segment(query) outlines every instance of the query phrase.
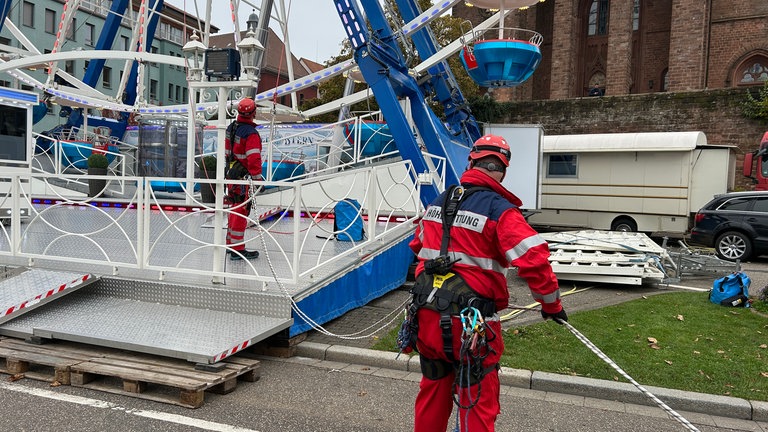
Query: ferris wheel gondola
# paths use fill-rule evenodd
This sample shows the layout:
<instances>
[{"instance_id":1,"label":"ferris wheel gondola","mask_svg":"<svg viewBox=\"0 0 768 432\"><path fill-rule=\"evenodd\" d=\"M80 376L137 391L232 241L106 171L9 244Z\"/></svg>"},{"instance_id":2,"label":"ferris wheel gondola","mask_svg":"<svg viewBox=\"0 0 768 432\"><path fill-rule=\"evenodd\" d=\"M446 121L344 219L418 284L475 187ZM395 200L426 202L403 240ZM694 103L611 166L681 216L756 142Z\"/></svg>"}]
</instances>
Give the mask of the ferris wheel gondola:
<instances>
[{"instance_id":1,"label":"ferris wheel gondola","mask_svg":"<svg viewBox=\"0 0 768 432\"><path fill-rule=\"evenodd\" d=\"M543 38L538 32L517 28L509 28L504 26L505 11L514 9L527 7L538 2L530 0L473 0L469 2L474 6L491 9L498 9L502 12L499 27L491 28L480 31L474 31L470 42L462 40L463 47L460 53L460 60L471 78L479 85L483 87L511 87L520 85L530 77L539 65L542 56L540 48Z\"/></svg>"}]
</instances>

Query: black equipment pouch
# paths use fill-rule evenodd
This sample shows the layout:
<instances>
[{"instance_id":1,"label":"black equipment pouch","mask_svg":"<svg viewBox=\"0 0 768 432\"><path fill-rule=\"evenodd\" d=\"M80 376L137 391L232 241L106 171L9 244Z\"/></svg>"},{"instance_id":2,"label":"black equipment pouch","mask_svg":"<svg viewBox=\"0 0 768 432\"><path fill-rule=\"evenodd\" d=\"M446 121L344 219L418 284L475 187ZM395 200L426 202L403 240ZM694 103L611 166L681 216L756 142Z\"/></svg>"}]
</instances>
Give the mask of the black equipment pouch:
<instances>
[{"instance_id":1,"label":"black equipment pouch","mask_svg":"<svg viewBox=\"0 0 768 432\"><path fill-rule=\"evenodd\" d=\"M234 161L228 161L225 172L225 179L234 180L241 180L251 173L243 166L243 165L239 160L235 159Z\"/></svg>"},{"instance_id":2,"label":"black equipment pouch","mask_svg":"<svg viewBox=\"0 0 768 432\"><path fill-rule=\"evenodd\" d=\"M485 317L492 317L496 311L496 307L493 301L478 294L467 284L461 276L450 272L445 275L428 275L423 271L417 278L415 283L411 289L414 304L418 307L422 307L453 316L458 315L465 307L474 307Z\"/></svg>"}]
</instances>

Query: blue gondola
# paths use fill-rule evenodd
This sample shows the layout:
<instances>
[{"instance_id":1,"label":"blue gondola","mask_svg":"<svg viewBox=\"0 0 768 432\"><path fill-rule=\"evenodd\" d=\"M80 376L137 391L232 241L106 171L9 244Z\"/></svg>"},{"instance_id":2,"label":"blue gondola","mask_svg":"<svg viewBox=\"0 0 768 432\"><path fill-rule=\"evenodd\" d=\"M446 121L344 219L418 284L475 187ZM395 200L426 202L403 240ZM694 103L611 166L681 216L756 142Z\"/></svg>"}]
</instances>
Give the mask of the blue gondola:
<instances>
[{"instance_id":1,"label":"blue gondola","mask_svg":"<svg viewBox=\"0 0 768 432\"><path fill-rule=\"evenodd\" d=\"M533 31L513 28L511 29L496 29L488 30L479 36L473 44L465 44L461 51L460 59L470 77L481 87L513 87L521 84L531 77L541 61L541 51L539 47L542 41L541 35ZM485 36L497 36L493 32L514 35L509 39L484 39Z\"/></svg>"},{"instance_id":2,"label":"blue gondola","mask_svg":"<svg viewBox=\"0 0 768 432\"><path fill-rule=\"evenodd\" d=\"M472 47L466 46L462 49L460 57L461 61L471 78L479 85L483 87L510 87L520 85L531 76L539 64L542 56L538 45L529 41L508 39L478 41Z\"/></svg>"},{"instance_id":3,"label":"blue gondola","mask_svg":"<svg viewBox=\"0 0 768 432\"><path fill-rule=\"evenodd\" d=\"M60 142L62 153L62 165L64 168L73 167L80 169L87 169L87 159L93 152L93 143L88 141L68 140L70 141L62 140ZM106 153L107 159L111 165L119 151L117 145L111 144L107 146L108 153Z\"/></svg>"},{"instance_id":4,"label":"blue gondola","mask_svg":"<svg viewBox=\"0 0 768 432\"><path fill-rule=\"evenodd\" d=\"M383 122L373 121L368 121L359 123L360 133L360 157L370 157L379 155L397 150L396 144L387 124ZM345 128L345 134L348 138L350 144L354 144L354 133L358 125L347 125Z\"/></svg>"}]
</instances>

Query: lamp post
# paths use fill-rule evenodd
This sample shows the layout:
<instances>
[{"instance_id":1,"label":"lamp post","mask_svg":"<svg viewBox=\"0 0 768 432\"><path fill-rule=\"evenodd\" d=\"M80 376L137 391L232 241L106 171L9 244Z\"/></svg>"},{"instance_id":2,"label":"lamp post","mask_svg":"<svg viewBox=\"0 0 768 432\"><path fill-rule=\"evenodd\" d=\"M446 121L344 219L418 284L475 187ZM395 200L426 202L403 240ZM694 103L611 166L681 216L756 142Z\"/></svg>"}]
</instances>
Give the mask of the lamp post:
<instances>
[{"instance_id":1,"label":"lamp post","mask_svg":"<svg viewBox=\"0 0 768 432\"><path fill-rule=\"evenodd\" d=\"M246 77L247 80L258 80L258 73L259 67L256 63L256 59L257 55L263 52L264 48L260 42L255 37L253 29L249 28L245 38L238 44L241 60Z\"/></svg>"},{"instance_id":2,"label":"lamp post","mask_svg":"<svg viewBox=\"0 0 768 432\"><path fill-rule=\"evenodd\" d=\"M223 209L224 187L225 143L227 123L227 107L230 92L235 89L240 97L244 89L255 87L258 82L258 68L254 64L256 54L264 50L263 46L252 37L253 33L249 31L249 37L244 38L238 46L241 51L240 55L242 68L245 73L246 80L225 80L221 78L217 81L210 81L208 70L203 74L204 56L208 55L206 46L198 41L194 32L189 41L182 49L187 60L188 68L187 75L190 92L190 111L188 123L188 174L193 166L194 146L195 105L197 93L218 89L217 149L216 190L214 225L214 238L213 273L223 272L224 252L224 213ZM212 283L223 283L223 278L215 275Z\"/></svg>"},{"instance_id":3,"label":"lamp post","mask_svg":"<svg viewBox=\"0 0 768 432\"><path fill-rule=\"evenodd\" d=\"M189 82L202 80L203 57L207 48L199 39L198 36L194 30L189 41L183 46L182 51L183 51L187 61L187 79Z\"/></svg>"}]
</instances>

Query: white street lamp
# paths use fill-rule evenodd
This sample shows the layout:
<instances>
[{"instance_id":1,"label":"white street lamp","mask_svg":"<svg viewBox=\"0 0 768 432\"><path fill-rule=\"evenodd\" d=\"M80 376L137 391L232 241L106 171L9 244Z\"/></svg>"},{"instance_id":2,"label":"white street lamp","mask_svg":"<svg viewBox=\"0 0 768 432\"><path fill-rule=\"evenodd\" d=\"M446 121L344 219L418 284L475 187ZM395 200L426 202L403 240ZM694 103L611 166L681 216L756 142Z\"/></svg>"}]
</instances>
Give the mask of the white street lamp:
<instances>
[{"instance_id":1,"label":"white street lamp","mask_svg":"<svg viewBox=\"0 0 768 432\"><path fill-rule=\"evenodd\" d=\"M246 75L246 79L251 80L258 80L258 72L259 66L256 65L256 59L258 54L263 53L264 49L263 45L256 39L253 30L249 28L245 38L238 44L242 65Z\"/></svg>"},{"instance_id":2,"label":"white street lamp","mask_svg":"<svg viewBox=\"0 0 768 432\"><path fill-rule=\"evenodd\" d=\"M202 79L203 57L207 49L207 48L199 39L199 38L194 30L189 41L183 46L182 51L184 52L187 62L187 81L199 81Z\"/></svg>"}]
</instances>

